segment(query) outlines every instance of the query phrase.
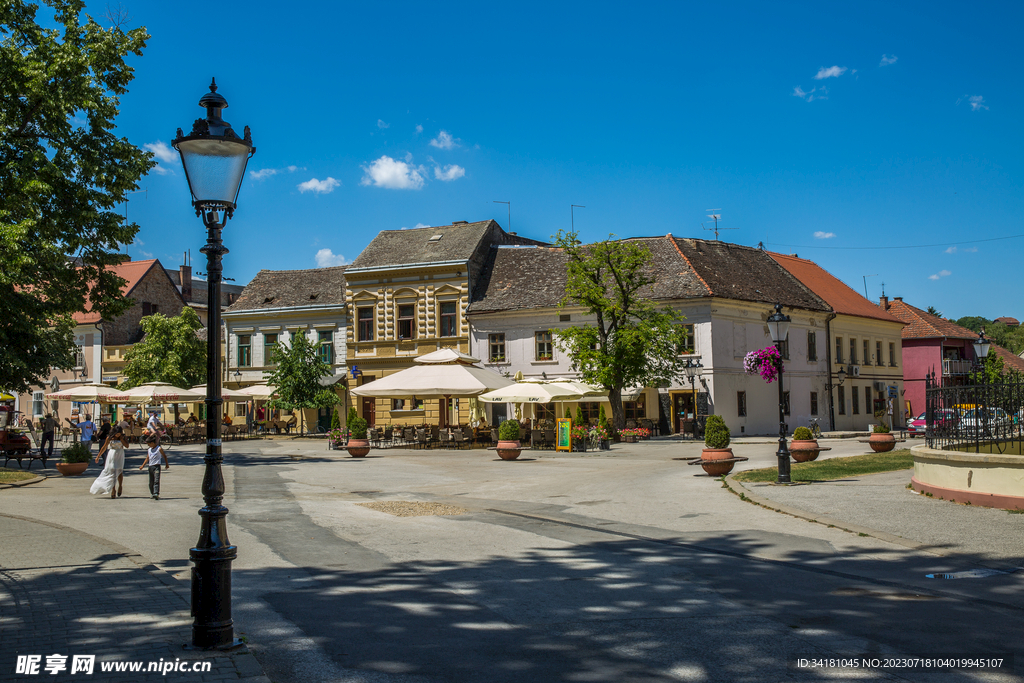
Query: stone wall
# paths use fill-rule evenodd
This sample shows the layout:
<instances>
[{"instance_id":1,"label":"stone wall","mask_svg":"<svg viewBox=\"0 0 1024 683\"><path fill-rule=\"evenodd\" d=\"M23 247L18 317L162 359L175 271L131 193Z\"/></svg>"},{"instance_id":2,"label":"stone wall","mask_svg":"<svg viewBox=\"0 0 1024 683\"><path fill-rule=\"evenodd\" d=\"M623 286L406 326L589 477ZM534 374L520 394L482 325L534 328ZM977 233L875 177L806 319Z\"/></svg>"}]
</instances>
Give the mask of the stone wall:
<instances>
[{"instance_id":1,"label":"stone wall","mask_svg":"<svg viewBox=\"0 0 1024 683\"><path fill-rule=\"evenodd\" d=\"M139 342L143 335L140 325L144 309L149 310L150 306L144 306L144 304L156 305L156 312L171 317L179 315L184 306L184 302L176 287L162 269L154 266L143 278L130 293L135 304L124 313L113 320L104 322L104 344L110 346L127 345Z\"/></svg>"}]
</instances>

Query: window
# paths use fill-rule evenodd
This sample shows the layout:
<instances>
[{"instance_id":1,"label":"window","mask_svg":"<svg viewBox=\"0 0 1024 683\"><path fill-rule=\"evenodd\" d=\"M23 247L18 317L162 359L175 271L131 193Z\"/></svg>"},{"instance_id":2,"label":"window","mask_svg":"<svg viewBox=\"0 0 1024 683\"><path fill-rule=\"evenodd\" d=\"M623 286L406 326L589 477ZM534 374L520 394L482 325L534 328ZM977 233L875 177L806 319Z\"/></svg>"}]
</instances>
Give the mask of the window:
<instances>
[{"instance_id":1,"label":"window","mask_svg":"<svg viewBox=\"0 0 1024 683\"><path fill-rule=\"evenodd\" d=\"M537 361L548 361L553 360L553 356L552 335L550 331L535 332L536 358Z\"/></svg>"},{"instance_id":2,"label":"window","mask_svg":"<svg viewBox=\"0 0 1024 683\"><path fill-rule=\"evenodd\" d=\"M865 387L865 414L873 414L872 395L872 391L871 387Z\"/></svg>"},{"instance_id":3,"label":"window","mask_svg":"<svg viewBox=\"0 0 1024 683\"><path fill-rule=\"evenodd\" d=\"M841 415L846 415L845 387L841 386L837 386L838 402L838 413Z\"/></svg>"},{"instance_id":4,"label":"window","mask_svg":"<svg viewBox=\"0 0 1024 683\"><path fill-rule=\"evenodd\" d=\"M624 401L623 406L626 420L632 419L636 421L646 418L645 400L641 398L636 401Z\"/></svg>"},{"instance_id":5,"label":"window","mask_svg":"<svg viewBox=\"0 0 1024 683\"><path fill-rule=\"evenodd\" d=\"M694 325L692 324L684 324L680 326L682 338L680 342L679 355L694 354L695 352Z\"/></svg>"},{"instance_id":6,"label":"window","mask_svg":"<svg viewBox=\"0 0 1024 683\"><path fill-rule=\"evenodd\" d=\"M843 363L843 341L841 337L837 337L835 340L835 355L836 353L835 361L838 365Z\"/></svg>"},{"instance_id":7,"label":"window","mask_svg":"<svg viewBox=\"0 0 1024 683\"><path fill-rule=\"evenodd\" d=\"M851 364L857 364L857 348L855 339L851 338L849 341L850 356L849 356Z\"/></svg>"},{"instance_id":8,"label":"window","mask_svg":"<svg viewBox=\"0 0 1024 683\"><path fill-rule=\"evenodd\" d=\"M374 307L357 308L358 328L358 341L364 342L374 340Z\"/></svg>"},{"instance_id":9,"label":"window","mask_svg":"<svg viewBox=\"0 0 1024 683\"><path fill-rule=\"evenodd\" d=\"M813 417L818 415L818 396L817 392L810 392L810 413Z\"/></svg>"},{"instance_id":10,"label":"window","mask_svg":"<svg viewBox=\"0 0 1024 683\"><path fill-rule=\"evenodd\" d=\"M871 364L871 359L870 352L869 348L870 344L869 340L864 339L863 342L863 362L866 366Z\"/></svg>"},{"instance_id":11,"label":"window","mask_svg":"<svg viewBox=\"0 0 1024 683\"><path fill-rule=\"evenodd\" d=\"M489 360L493 363L502 363L506 361L505 346L505 333L488 334L489 350Z\"/></svg>"},{"instance_id":12,"label":"window","mask_svg":"<svg viewBox=\"0 0 1024 683\"><path fill-rule=\"evenodd\" d=\"M142 302L142 316L144 317L156 314L158 311L158 305L148 302Z\"/></svg>"},{"instance_id":13,"label":"window","mask_svg":"<svg viewBox=\"0 0 1024 683\"><path fill-rule=\"evenodd\" d=\"M783 395L784 411L784 415L791 415L790 391L785 391Z\"/></svg>"},{"instance_id":14,"label":"window","mask_svg":"<svg viewBox=\"0 0 1024 683\"><path fill-rule=\"evenodd\" d=\"M241 335L237 335L237 363L238 367L251 367L252 363L251 354L251 335L247 334Z\"/></svg>"},{"instance_id":15,"label":"window","mask_svg":"<svg viewBox=\"0 0 1024 683\"><path fill-rule=\"evenodd\" d=\"M582 412L585 424L589 424L593 421L596 422L599 418L599 413L600 407L598 403L594 402L585 402L579 404Z\"/></svg>"},{"instance_id":16,"label":"window","mask_svg":"<svg viewBox=\"0 0 1024 683\"><path fill-rule=\"evenodd\" d=\"M896 367L896 358L895 343L889 343L889 365L892 367Z\"/></svg>"},{"instance_id":17,"label":"window","mask_svg":"<svg viewBox=\"0 0 1024 683\"><path fill-rule=\"evenodd\" d=\"M553 421L556 419L555 404L551 403L546 404L538 404L536 405L538 420L549 420Z\"/></svg>"},{"instance_id":18,"label":"window","mask_svg":"<svg viewBox=\"0 0 1024 683\"><path fill-rule=\"evenodd\" d=\"M571 320L571 314L560 314L559 317L559 322L570 322Z\"/></svg>"},{"instance_id":19,"label":"window","mask_svg":"<svg viewBox=\"0 0 1024 683\"><path fill-rule=\"evenodd\" d=\"M817 361L816 332L812 330L808 330L807 335L807 361Z\"/></svg>"},{"instance_id":20,"label":"window","mask_svg":"<svg viewBox=\"0 0 1024 683\"><path fill-rule=\"evenodd\" d=\"M75 354L75 368L85 368L85 356L84 351L82 346L77 346Z\"/></svg>"},{"instance_id":21,"label":"window","mask_svg":"<svg viewBox=\"0 0 1024 683\"><path fill-rule=\"evenodd\" d=\"M333 331L318 331L318 353L320 360L328 364L334 364Z\"/></svg>"},{"instance_id":22,"label":"window","mask_svg":"<svg viewBox=\"0 0 1024 683\"><path fill-rule=\"evenodd\" d=\"M453 337L458 336L457 325L457 302L442 302L441 307L441 337Z\"/></svg>"},{"instance_id":23,"label":"window","mask_svg":"<svg viewBox=\"0 0 1024 683\"><path fill-rule=\"evenodd\" d=\"M235 412L234 417L238 417L245 418L246 416L247 404L242 402L235 402Z\"/></svg>"},{"instance_id":24,"label":"window","mask_svg":"<svg viewBox=\"0 0 1024 683\"><path fill-rule=\"evenodd\" d=\"M278 333L264 333L263 337L264 339L264 365L268 366L272 364L273 349L278 345Z\"/></svg>"},{"instance_id":25,"label":"window","mask_svg":"<svg viewBox=\"0 0 1024 683\"><path fill-rule=\"evenodd\" d=\"M398 339L412 339L414 334L415 314L415 304L404 304L398 306Z\"/></svg>"},{"instance_id":26,"label":"window","mask_svg":"<svg viewBox=\"0 0 1024 683\"><path fill-rule=\"evenodd\" d=\"M392 404L391 411L399 411L404 409L405 403L405 399L392 399Z\"/></svg>"},{"instance_id":27,"label":"window","mask_svg":"<svg viewBox=\"0 0 1024 683\"><path fill-rule=\"evenodd\" d=\"M860 411L859 400L860 396L859 391L855 387L851 387L852 409L852 415L858 415Z\"/></svg>"},{"instance_id":28,"label":"window","mask_svg":"<svg viewBox=\"0 0 1024 683\"><path fill-rule=\"evenodd\" d=\"M786 339L778 345L779 349L782 359L786 360L790 360L790 354L789 349L790 345L789 334L787 333Z\"/></svg>"},{"instance_id":29,"label":"window","mask_svg":"<svg viewBox=\"0 0 1024 683\"><path fill-rule=\"evenodd\" d=\"M883 366L884 364L883 360L882 347L882 342L878 341L876 343L876 366Z\"/></svg>"},{"instance_id":30,"label":"window","mask_svg":"<svg viewBox=\"0 0 1024 683\"><path fill-rule=\"evenodd\" d=\"M33 417L42 417L44 414L44 392L40 391L32 393L32 413Z\"/></svg>"},{"instance_id":31,"label":"window","mask_svg":"<svg viewBox=\"0 0 1024 683\"><path fill-rule=\"evenodd\" d=\"M746 398L745 391L737 391L737 415L740 417L744 417L747 415Z\"/></svg>"}]
</instances>

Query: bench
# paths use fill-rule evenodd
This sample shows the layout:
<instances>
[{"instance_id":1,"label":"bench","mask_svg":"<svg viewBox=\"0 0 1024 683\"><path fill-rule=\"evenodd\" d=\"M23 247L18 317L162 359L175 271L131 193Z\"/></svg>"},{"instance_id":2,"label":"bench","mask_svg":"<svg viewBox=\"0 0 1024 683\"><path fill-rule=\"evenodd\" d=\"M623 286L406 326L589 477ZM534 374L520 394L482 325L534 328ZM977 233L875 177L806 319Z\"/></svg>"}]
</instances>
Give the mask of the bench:
<instances>
[{"instance_id":1,"label":"bench","mask_svg":"<svg viewBox=\"0 0 1024 683\"><path fill-rule=\"evenodd\" d=\"M41 460L43 468L47 468L47 460L52 457L35 451L31 450L25 452L9 451L4 452L5 461L4 466L5 468L11 459L17 460L20 469L22 466L22 460L27 458L29 461L28 466L23 469L30 469L33 460Z\"/></svg>"}]
</instances>

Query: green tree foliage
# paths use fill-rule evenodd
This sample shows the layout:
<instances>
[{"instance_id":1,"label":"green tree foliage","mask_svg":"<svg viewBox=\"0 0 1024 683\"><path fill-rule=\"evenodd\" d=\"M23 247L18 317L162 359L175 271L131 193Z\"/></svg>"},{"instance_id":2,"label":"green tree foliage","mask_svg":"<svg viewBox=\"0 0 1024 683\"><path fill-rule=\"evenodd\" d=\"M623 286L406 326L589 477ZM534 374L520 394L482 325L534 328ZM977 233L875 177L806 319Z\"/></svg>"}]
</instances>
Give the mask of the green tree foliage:
<instances>
[{"instance_id":1,"label":"green tree foliage","mask_svg":"<svg viewBox=\"0 0 1024 683\"><path fill-rule=\"evenodd\" d=\"M584 382L603 386L609 393L613 429L620 430L626 425L620 391L626 387L655 385L669 382L681 376L683 363L678 353L686 337L679 323L685 318L669 308L658 308L648 295L656 277L650 253L646 247L638 243L611 239L591 245L581 245L577 233L560 231L554 238L555 244L565 250L568 257L566 294L561 307L582 307L585 312L596 317L596 323L555 330L559 347L565 351Z\"/></svg>"},{"instance_id":2,"label":"green tree foliage","mask_svg":"<svg viewBox=\"0 0 1024 683\"><path fill-rule=\"evenodd\" d=\"M926 312L930 314L941 318L942 316L942 312L938 310L933 306L929 306Z\"/></svg>"},{"instance_id":3,"label":"green tree foliage","mask_svg":"<svg viewBox=\"0 0 1024 683\"><path fill-rule=\"evenodd\" d=\"M1020 354L1024 349L1024 327L1011 327L1001 322L997 322L978 316L965 316L954 322L979 334L984 328L985 336L994 343L1016 354Z\"/></svg>"},{"instance_id":4,"label":"green tree foliage","mask_svg":"<svg viewBox=\"0 0 1024 683\"><path fill-rule=\"evenodd\" d=\"M205 382L207 366L207 344L195 335L203 326L195 311L189 307L185 307L177 317L168 317L158 313L143 318L140 323L144 333L144 338L126 352L124 373L126 380L121 387L130 388L149 382L165 382L185 389Z\"/></svg>"},{"instance_id":5,"label":"green tree foliage","mask_svg":"<svg viewBox=\"0 0 1024 683\"><path fill-rule=\"evenodd\" d=\"M332 415L331 423L330 428L332 431L340 429L341 426L340 417L337 409L332 409L331 413Z\"/></svg>"},{"instance_id":6,"label":"green tree foliage","mask_svg":"<svg viewBox=\"0 0 1024 683\"><path fill-rule=\"evenodd\" d=\"M506 441L518 441L520 437L520 423L512 418L507 420L503 421L499 427L499 440Z\"/></svg>"},{"instance_id":7,"label":"green tree foliage","mask_svg":"<svg viewBox=\"0 0 1024 683\"><path fill-rule=\"evenodd\" d=\"M576 412L574 419L574 425L582 425L586 424L583 414L582 407L579 405L577 405Z\"/></svg>"},{"instance_id":8,"label":"green tree foliage","mask_svg":"<svg viewBox=\"0 0 1024 683\"><path fill-rule=\"evenodd\" d=\"M719 415L712 415L707 418L705 426L705 446L710 449L723 449L728 447L731 439L729 430L723 418Z\"/></svg>"},{"instance_id":9,"label":"green tree foliage","mask_svg":"<svg viewBox=\"0 0 1024 683\"><path fill-rule=\"evenodd\" d=\"M1003 374L1006 372L1004 359L997 354L991 348L989 353L984 360L982 369L971 373L970 378L970 382L974 384L991 383L995 383L1003 381Z\"/></svg>"},{"instance_id":10,"label":"green tree foliage","mask_svg":"<svg viewBox=\"0 0 1024 683\"><path fill-rule=\"evenodd\" d=\"M277 387L278 398L269 402L270 407L288 410L297 410L321 408L331 408L340 402L338 397L333 389L321 385L319 380L332 374L331 366L319 358L318 346L310 341L306 334L296 333L291 336L290 346L280 343L275 346L270 361L276 368L266 379L267 383Z\"/></svg>"},{"instance_id":11,"label":"green tree foliage","mask_svg":"<svg viewBox=\"0 0 1024 683\"><path fill-rule=\"evenodd\" d=\"M51 367L73 367L72 315L87 308L108 317L121 313L129 303L120 292L124 281L103 267L121 261L121 245L131 243L139 229L114 210L153 165L152 156L113 134L120 100L134 74L124 60L129 55L140 56L149 36L143 27L125 32L117 25L106 30L84 12L81 0L43 0L47 10L38 18L39 5L19 0L0 1L0 219L0 375L0 388L23 391L45 382Z\"/></svg>"}]
</instances>

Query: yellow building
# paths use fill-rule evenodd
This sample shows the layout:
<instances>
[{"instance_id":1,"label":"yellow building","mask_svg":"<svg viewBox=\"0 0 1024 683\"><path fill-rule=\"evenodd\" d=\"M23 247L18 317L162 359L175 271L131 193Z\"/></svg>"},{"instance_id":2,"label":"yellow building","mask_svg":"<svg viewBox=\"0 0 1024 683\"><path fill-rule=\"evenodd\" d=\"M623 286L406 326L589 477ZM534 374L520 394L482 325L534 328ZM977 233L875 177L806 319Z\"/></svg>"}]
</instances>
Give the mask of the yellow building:
<instances>
[{"instance_id":1,"label":"yellow building","mask_svg":"<svg viewBox=\"0 0 1024 683\"><path fill-rule=\"evenodd\" d=\"M348 315L347 364L356 384L362 385L412 366L414 358L444 348L470 353L470 330L466 315L471 293L484 276L483 269L492 246L501 245L529 246L543 244L505 231L493 220L473 222L458 221L446 226L380 232L345 272ZM357 412L372 425L432 423L444 426L449 419L464 423L469 421L469 401L452 399L447 407L444 400L401 400L362 398L356 404Z\"/></svg>"}]
</instances>

